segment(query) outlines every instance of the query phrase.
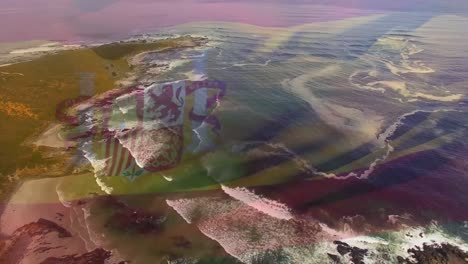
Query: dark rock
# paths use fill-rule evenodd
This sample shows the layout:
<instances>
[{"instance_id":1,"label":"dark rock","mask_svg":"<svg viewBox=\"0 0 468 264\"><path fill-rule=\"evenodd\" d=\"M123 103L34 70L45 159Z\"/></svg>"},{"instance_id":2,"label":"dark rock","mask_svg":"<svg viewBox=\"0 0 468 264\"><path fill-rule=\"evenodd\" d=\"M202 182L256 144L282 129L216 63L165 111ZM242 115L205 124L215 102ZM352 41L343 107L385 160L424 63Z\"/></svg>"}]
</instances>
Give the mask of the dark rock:
<instances>
[{"instance_id":1,"label":"dark rock","mask_svg":"<svg viewBox=\"0 0 468 264\"><path fill-rule=\"evenodd\" d=\"M9 236L0 240L0 263L18 263L29 262L35 258L37 263L48 264L104 264L106 260L111 256L111 253L103 249L99 248L92 251L88 252L82 248L75 248L72 254L68 253L62 254L67 248L82 239L73 237L69 231L52 221L45 219L39 219L38 221L27 224L17 229ZM48 235L53 233L57 235Z\"/></svg>"},{"instance_id":2,"label":"dark rock","mask_svg":"<svg viewBox=\"0 0 468 264\"><path fill-rule=\"evenodd\" d=\"M336 245L341 245L348 246L348 247L350 246L346 243L339 241L334 241L332 242Z\"/></svg>"},{"instance_id":3,"label":"dark rock","mask_svg":"<svg viewBox=\"0 0 468 264\"><path fill-rule=\"evenodd\" d=\"M333 254L327 253L329 257L332 261L333 264L339 264L341 263L339 258L338 256Z\"/></svg>"},{"instance_id":4,"label":"dark rock","mask_svg":"<svg viewBox=\"0 0 468 264\"><path fill-rule=\"evenodd\" d=\"M111 216L106 224L106 227L117 229L117 230L126 232L149 233L157 232L161 230L163 222L165 221L165 216L163 215L153 213L145 212L141 210L132 208L123 202L118 200L114 197L108 196L110 197L101 197L103 205L113 210L112 218Z\"/></svg>"},{"instance_id":5,"label":"dark rock","mask_svg":"<svg viewBox=\"0 0 468 264\"><path fill-rule=\"evenodd\" d=\"M359 264L364 264L364 256L366 256L368 251L367 249L362 249L355 247L353 247L351 253L352 263Z\"/></svg>"},{"instance_id":6,"label":"dark rock","mask_svg":"<svg viewBox=\"0 0 468 264\"><path fill-rule=\"evenodd\" d=\"M99 248L92 251L81 255L75 256L77 255L71 255L58 258L52 257L48 258L41 263L42 264L104 264L106 259L107 259L111 256L110 252L100 248Z\"/></svg>"},{"instance_id":7,"label":"dark rock","mask_svg":"<svg viewBox=\"0 0 468 264\"><path fill-rule=\"evenodd\" d=\"M334 241L333 243L337 246L337 250L339 254L343 255L350 254L351 258L353 264L364 264L363 259L364 261L364 258L367 254L368 250L367 249L363 249L356 247L352 247L346 243L339 241Z\"/></svg>"},{"instance_id":8,"label":"dark rock","mask_svg":"<svg viewBox=\"0 0 468 264\"><path fill-rule=\"evenodd\" d=\"M347 247L343 245L338 245L337 248L337 250L342 256L351 252L351 248L349 247Z\"/></svg>"},{"instance_id":9,"label":"dark rock","mask_svg":"<svg viewBox=\"0 0 468 264\"><path fill-rule=\"evenodd\" d=\"M174 245L177 247L185 249L187 249L191 248L192 244L191 242L184 237L182 236L177 236L172 238L173 242L174 240Z\"/></svg>"},{"instance_id":10,"label":"dark rock","mask_svg":"<svg viewBox=\"0 0 468 264\"><path fill-rule=\"evenodd\" d=\"M407 263L405 259L403 257L399 256L397 258L398 264L403 264Z\"/></svg>"},{"instance_id":11,"label":"dark rock","mask_svg":"<svg viewBox=\"0 0 468 264\"><path fill-rule=\"evenodd\" d=\"M432 244L430 245L424 244L422 248L418 247L417 246L407 251L411 254L409 258L398 257L399 264L457 264L468 263L468 252L463 251L457 247L449 244L444 243L442 244Z\"/></svg>"},{"instance_id":12,"label":"dark rock","mask_svg":"<svg viewBox=\"0 0 468 264\"><path fill-rule=\"evenodd\" d=\"M64 228L53 222L45 219L40 218L37 222L26 225L22 227L21 227L14 232L13 236L16 236L27 235L31 237L38 235L42 235L46 233L55 232L57 232L59 237L61 238L66 237L72 237L71 233Z\"/></svg>"}]
</instances>

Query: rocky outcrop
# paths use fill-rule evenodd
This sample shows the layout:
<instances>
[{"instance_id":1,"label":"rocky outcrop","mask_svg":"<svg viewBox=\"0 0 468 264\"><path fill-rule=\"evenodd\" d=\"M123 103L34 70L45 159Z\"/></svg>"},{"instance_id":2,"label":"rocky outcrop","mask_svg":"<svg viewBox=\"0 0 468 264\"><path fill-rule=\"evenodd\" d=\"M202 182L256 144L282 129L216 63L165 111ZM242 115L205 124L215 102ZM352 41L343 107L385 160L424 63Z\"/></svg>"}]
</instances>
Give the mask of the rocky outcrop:
<instances>
[{"instance_id":1,"label":"rocky outcrop","mask_svg":"<svg viewBox=\"0 0 468 264\"><path fill-rule=\"evenodd\" d=\"M105 197L100 197L96 200L101 206L112 209L112 215L106 224L106 227L125 232L133 232L143 234L155 233L161 231L167 216L160 214L147 212L140 209L133 208L112 196L103 196Z\"/></svg>"},{"instance_id":2,"label":"rocky outcrop","mask_svg":"<svg viewBox=\"0 0 468 264\"><path fill-rule=\"evenodd\" d=\"M111 252L101 248L97 248L88 252L79 237L75 237L71 232L54 222L46 219L38 219L38 221L27 224L17 229L9 236L3 237L0 241L0 263L9 263L13 264L18 263L43 264L97 264L112 263L106 262L111 256Z\"/></svg>"},{"instance_id":3,"label":"rocky outcrop","mask_svg":"<svg viewBox=\"0 0 468 264\"><path fill-rule=\"evenodd\" d=\"M107 251L100 248L99 248L90 252L80 255L70 255L59 258L55 257L51 257L42 262L41 264L104 264L106 259L107 259L111 256L110 252Z\"/></svg>"},{"instance_id":4,"label":"rocky outcrop","mask_svg":"<svg viewBox=\"0 0 468 264\"><path fill-rule=\"evenodd\" d=\"M410 254L409 258L398 257L398 263L401 264L464 264L468 263L468 253L455 246L445 243L439 244L431 244L433 245L424 244L422 248L417 246L408 250Z\"/></svg>"},{"instance_id":5,"label":"rocky outcrop","mask_svg":"<svg viewBox=\"0 0 468 264\"><path fill-rule=\"evenodd\" d=\"M351 258L352 263L355 264L364 264L364 258L367 254L368 249L362 249L357 247L353 247L349 245L346 243L339 241L334 241L333 243L337 246L337 250L339 254L343 256L349 254ZM337 259L338 258L334 258L336 261ZM329 255L332 259L334 259L333 258Z\"/></svg>"}]
</instances>

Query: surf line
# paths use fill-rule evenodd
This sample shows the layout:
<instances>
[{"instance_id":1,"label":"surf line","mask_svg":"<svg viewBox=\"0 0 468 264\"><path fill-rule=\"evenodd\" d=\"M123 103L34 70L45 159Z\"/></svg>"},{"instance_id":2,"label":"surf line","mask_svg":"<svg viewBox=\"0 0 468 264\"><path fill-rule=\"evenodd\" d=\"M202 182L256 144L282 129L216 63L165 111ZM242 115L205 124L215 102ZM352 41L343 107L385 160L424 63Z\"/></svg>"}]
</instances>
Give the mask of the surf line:
<instances>
[{"instance_id":1,"label":"surf line","mask_svg":"<svg viewBox=\"0 0 468 264\"><path fill-rule=\"evenodd\" d=\"M386 149L385 153L381 156L375 159L362 173L350 172L348 174L341 176L331 173L325 175L331 175L335 178L344 180L353 177L360 179L366 179L371 176L371 175L379 165L386 161L390 155L394 151L394 147L390 143L389 138L404 124L404 120L409 117L415 114L420 113L427 113L450 112L461 112L460 110L452 109L443 109L425 110L419 109L404 114L397 118L395 122L385 129L382 133L378 135L377 140L378 144L382 146L380 149Z\"/></svg>"}]
</instances>

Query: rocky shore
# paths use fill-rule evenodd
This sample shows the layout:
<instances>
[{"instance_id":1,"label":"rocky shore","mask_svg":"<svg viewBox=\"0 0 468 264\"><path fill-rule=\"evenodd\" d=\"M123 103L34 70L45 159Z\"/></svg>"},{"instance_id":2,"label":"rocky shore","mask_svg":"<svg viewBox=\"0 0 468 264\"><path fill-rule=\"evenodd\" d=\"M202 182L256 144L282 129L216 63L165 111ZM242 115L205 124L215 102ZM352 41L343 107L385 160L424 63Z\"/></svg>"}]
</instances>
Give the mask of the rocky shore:
<instances>
[{"instance_id":1,"label":"rocky shore","mask_svg":"<svg viewBox=\"0 0 468 264\"><path fill-rule=\"evenodd\" d=\"M0 197L5 200L12 192L18 182L26 179L69 175L78 161L73 161L73 154L58 140L57 133L60 129L57 125L56 113L58 106L65 101L74 99L80 96L95 96L117 88L133 84L138 80L144 70L134 63L135 58L141 58L148 54L169 54L178 50L191 49L205 45L209 40L202 37L182 36L164 39L139 38L99 45L67 46L45 42L23 44L19 46L20 50L13 49L12 45L3 48L3 53L0 52L1 61L0 86L0 117L2 125L2 132L0 156L6 157L0 169ZM168 65L161 63L152 67L159 69L151 74L153 78L168 68Z\"/></svg>"},{"instance_id":2,"label":"rocky shore","mask_svg":"<svg viewBox=\"0 0 468 264\"><path fill-rule=\"evenodd\" d=\"M422 248L420 247L416 247L408 250L408 253L412 256L409 258L398 257L399 264L457 264L468 263L468 253L462 250L455 246L445 243L441 244L435 244L429 245L425 244Z\"/></svg>"}]
</instances>

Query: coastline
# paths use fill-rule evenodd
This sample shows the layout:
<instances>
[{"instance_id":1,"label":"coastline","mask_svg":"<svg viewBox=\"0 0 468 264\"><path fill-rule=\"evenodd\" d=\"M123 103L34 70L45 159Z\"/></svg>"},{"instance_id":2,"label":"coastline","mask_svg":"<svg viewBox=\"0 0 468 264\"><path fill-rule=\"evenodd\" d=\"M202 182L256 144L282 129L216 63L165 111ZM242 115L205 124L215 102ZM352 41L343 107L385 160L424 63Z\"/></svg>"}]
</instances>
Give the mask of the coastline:
<instances>
[{"instance_id":1,"label":"coastline","mask_svg":"<svg viewBox=\"0 0 468 264\"><path fill-rule=\"evenodd\" d=\"M72 161L72 155L63 142L59 142L59 135L51 135L47 128L52 128L54 134L58 131L55 114L56 107L59 103L81 95L90 96L98 95L111 90L122 88L134 84L145 70L131 64L132 59L148 52L155 53L165 53L177 50L190 49L203 46L208 42L207 38L187 36L180 36L175 38L155 39L148 39L142 38L125 40L98 45L82 46L75 45L57 48L41 41L20 45L21 50L28 52L16 52L16 57L11 60L4 60L1 64L9 64L1 68L0 89L0 116L4 127L3 136L0 142L3 146L1 155L8 155L13 162L4 164L0 173L2 179L0 191L0 197L5 198L11 194L17 182L27 179L37 179L43 177L53 177L66 175L70 173L68 164ZM157 79L159 72L151 74ZM36 47L46 47L51 49L43 50ZM9 46L9 52L16 50ZM121 81L126 80L125 85ZM18 135L17 131L23 132Z\"/></svg>"},{"instance_id":2,"label":"coastline","mask_svg":"<svg viewBox=\"0 0 468 264\"><path fill-rule=\"evenodd\" d=\"M373 113L344 107L343 98L324 104L337 82L325 78L328 71L337 70L336 76L355 74L331 66L311 77L309 67L299 58L289 69L280 64L285 57L268 60L260 59L229 62L244 57L249 51L229 54L228 48L221 50L215 58L229 69L218 73L212 62L209 77L220 76L236 89L250 83L258 89L246 88L237 101L230 101L232 118L223 123L224 132L231 124L231 135L240 142L179 167L179 173L166 171L145 177L100 177L95 173L107 159L85 159L76 154L84 149L64 142L60 136L61 125L55 123L57 103L71 102L63 107L66 117L74 118L74 103L84 98L101 98L120 89L145 87L150 84L161 84L162 80L203 79L205 75L180 65L196 62L192 54L184 53L204 46L206 39L190 36L162 40L134 39L53 52L30 60L4 66L11 70L0 77L24 93L3 104L9 126L16 126L22 131L32 124L35 129L12 149L30 157L20 161L31 166L7 175L17 187L5 206L0 203L1 220L10 224L0 235L0 263L2 259L2 243L17 239L9 235L30 226L48 227L42 219L55 222L67 230L76 231L86 247L85 257L95 248L106 251L96 254L106 258L108 252L121 250L127 260L140 263L144 257L168 257L167 262L198 263L199 257L230 254L247 263L289 258L290 263L310 263L319 259L321 263L437 263L446 263L455 259L461 263L466 262L466 237L458 237L468 226L464 216L462 182L456 177L464 174L454 171L465 163L446 160L443 155L449 153L455 157L464 157L455 144L465 133L450 128L463 124L462 111L425 109L409 112L376 129ZM241 108L263 102L272 108L255 108L268 114L289 112L291 103L288 99L309 100L310 107L303 107L304 113L322 113L320 120L326 122L342 117L343 123L333 123L339 131L369 131L364 138L377 138L371 143L382 147L376 152L359 137L353 136L327 144L326 140L341 139L338 133L327 134L327 127L318 122L312 126L306 123L292 124L293 114L281 119L273 114L269 125L248 143L240 136L248 125L243 123ZM292 72L284 82L294 95L284 98L288 108L277 106L282 100L261 100L270 92L258 88L270 87L263 73L286 73L287 68ZM393 85L384 89L385 95L406 96L426 94L410 93L394 85L399 83L381 81L377 83L366 80L367 85ZM52 67L53 75L40 67L52 61L61 63ZM36 106L35 100L45 101L56 109L47 113L48 105ZM273 45L271 50L252 45L259 50L271 52L281 47ZM222 184L232 175L237 180L230 184ZM130 108L116 104L124 115ZM329 177L314 177L321 171L328 173ZM63 98L51 92L56 90L68 95ZM40 73L25 70L28 63ZM355 95L348 102L359 103L359 96ZM323 86L323 94L310 92ZM312 123L315 119L308 115L302 118ZM334 94L350 95L347 89ZM97 166L91 168L88 162L95 161ZM291 78L304 69L304 75ZM91 113L91 119L104 117ZM287 43L286 38L272 43ZM311 65L311 69L321 69L319 65ZM93 131L85 126L81 132ZM429 160L431 167L421 166ZM37 78L27 83L24 78ZM255 130L263 123L252 125ZM148 146L156 141L147 141Z\"/></svg>"}]
</instances>

